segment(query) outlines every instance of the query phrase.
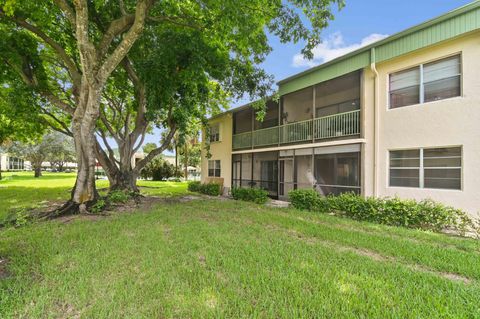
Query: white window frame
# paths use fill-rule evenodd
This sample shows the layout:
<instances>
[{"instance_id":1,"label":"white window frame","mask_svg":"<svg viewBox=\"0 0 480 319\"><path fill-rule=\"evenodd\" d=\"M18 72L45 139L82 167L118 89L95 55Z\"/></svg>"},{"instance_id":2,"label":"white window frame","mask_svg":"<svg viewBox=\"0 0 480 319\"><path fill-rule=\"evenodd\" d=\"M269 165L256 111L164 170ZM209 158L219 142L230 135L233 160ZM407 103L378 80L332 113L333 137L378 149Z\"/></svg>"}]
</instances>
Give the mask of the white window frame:
<instances>
[{"instance_id":1,"label":"white window frame","mask_svg":"<svg viewBox=\"0 0 480 319\"><path fill-rule=\"evenodd\" d=\"M463 67L463 56L462 52L457 52L452 54L421 63L421 64L411 66L388 73L386 78L387 86L387 94L386 92L387 100L387 111L397 110L406 107L430 103L447 100L462 97L463 95L463 76L464 72ZM446 59L451 58L459 56L460 66L460 93L459 95L435 101L431 101L425 102L425 98L424 93L425 93L424 86L424 70L423 72L424 65L437 62ZM391 104L390 93L391 92L390 85L390 79L393 74L408 70L418 68L419 70L419 101L418 103L391 108Z\"/></svg>"},{"instance_id":2,"label":"white window frame","mask_svg":"<svg viewBox=\"0 0 480 319\"><path fill-rule=\"evenodd\" d=\"M464 162L464 154L462 145L454 145L450 146L446 146L424 147L417 147L398 149L392 149L388 150L388 154L387 159L388 163L387 186L393 188L400 188L421 189L443 191L463 191L463 186L464 178L463 174ZM424 150L435 149L442 149L445 148L460 148L460 153L461 167L429 167L426 169L460 169L460 189L439 188L435 188L425 187L424 172L425 169L424 164ZM391 181L390 174L392 169L390 164L392 151L400 151L403 150L419 150L419 187L401 186L391 185ZM403 169L401 168L392 168L395 169ZM403 168L406 169L413 169L411 168Z\"/></svg>"},{"instance_id":3,"label":"white window frame","mask_svg":"<svg viewBox=\"0 0 480 319\"><path fill-rule=\"evenodd\" d=\"M208 160L207 167L207 176L210 177L221 177L221 164L221 160ZM210 175L210 163L213 162L213 175ZM215 173L217 169L220 171L220 172L219 176L216 176ZM218 168L217 165L217 161L218 163Z\"/></svg>"},{"instance_id":4,"label":"white window frame","mask_svg":"<svg viewBox=\"0 0 480 319\"><path fill-rule=\"evenodd\" d=\"M215 124L211 124L209 128L209 142L212 143L220 142L221 140L221 127L220 123L213 123ZM216 140L212 141L211 139L212 135L211 135L213 126L214 127L218 127L218 140Z\"/></svg>"}]
</instances>

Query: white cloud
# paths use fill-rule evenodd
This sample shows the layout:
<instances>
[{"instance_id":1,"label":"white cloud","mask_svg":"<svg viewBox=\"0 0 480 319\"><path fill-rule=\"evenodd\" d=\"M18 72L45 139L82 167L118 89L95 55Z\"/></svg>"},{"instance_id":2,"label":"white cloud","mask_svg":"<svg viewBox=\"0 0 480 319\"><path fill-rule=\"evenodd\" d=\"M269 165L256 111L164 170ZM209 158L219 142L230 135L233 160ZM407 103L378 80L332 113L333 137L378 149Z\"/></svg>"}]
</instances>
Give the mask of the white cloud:
<instances>
[{"instance_id":1,"label":"white cloud","mask_svg":"<svg viewBox=\"0 0 480 319\"><path fill-rule=\"evenodd\" d=\"M296 54L293 58L292 66L296 67L312 67L331 60L355 50L387 37L389 35L373 33L363 38L360 43L346 44L340 31L332 34L313 49L313 54L314 56L312 60L305 59L302 54Z\"/></svg>"}]
</instances>

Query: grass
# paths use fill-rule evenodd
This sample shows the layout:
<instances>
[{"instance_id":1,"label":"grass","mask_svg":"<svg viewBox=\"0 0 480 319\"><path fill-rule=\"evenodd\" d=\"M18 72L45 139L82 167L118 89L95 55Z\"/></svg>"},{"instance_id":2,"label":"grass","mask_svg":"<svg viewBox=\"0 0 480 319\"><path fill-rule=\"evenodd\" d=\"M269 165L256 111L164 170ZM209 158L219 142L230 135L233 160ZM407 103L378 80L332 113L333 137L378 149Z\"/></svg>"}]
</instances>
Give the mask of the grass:
<instances>
[{"instance_id":1,"label":"grass","mask_svg":"<svg viewBox=\"0 0 480 319\"><path fill-rule=\"evenodd\" d=\"M3 179L0 182L0 220L5 218L9 212L25 208L42 207L48 207L49 203L53 201L64 201L68 199L70 195L70 191L75 182L75 173L52 173L44 172L42 177L35 179L32 172L2 172ZM185 193L187 188L187 183L147 181L140 180L138 184L141 188L142 193L146 195L165 196L174 196ZM108 181L104 180L97 180L97 188L104 189L108 187Z\"/></svg>"},{"instance_id":2,"label":"grass","mask_svg":"<svg viewBox=\"0 0 480 319\"><path fill-rule=\"evenodd\" d=\"M80 218L69 222L53 221L0 231L0 260L4 259L9 275L0 280L0 318L33 318L56 317L107 318L230 318L245 317L310 318L317 317L340 318L480 318L480 241L373 224L289 209L276 209L238 201L201 199L186 202L168 201L135 213L122 213L90 220ZM179 195L188 193L183 185L159 183L156 187L143 189L158 195ZM24 192L34 192L37 188L24 188Z\"/></svg>"}]
</instances>

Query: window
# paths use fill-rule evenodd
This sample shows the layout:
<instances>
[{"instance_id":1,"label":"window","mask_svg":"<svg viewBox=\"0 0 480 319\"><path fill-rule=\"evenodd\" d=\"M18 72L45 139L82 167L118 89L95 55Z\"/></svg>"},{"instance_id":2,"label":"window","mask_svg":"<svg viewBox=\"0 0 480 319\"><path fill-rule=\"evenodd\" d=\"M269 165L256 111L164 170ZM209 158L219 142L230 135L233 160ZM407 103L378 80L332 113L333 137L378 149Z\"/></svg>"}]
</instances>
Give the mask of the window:
<instances>
[{"instance_id":1,"label":"window","mask_svg":"<svg viewBox=\"0 0 480 319\"><path fill-rule=\"evenodd\" d=\"M19 158L13 157L7 157L7 164L8 170L23 170L24 168L24 160Z\"/></svg>"},{"instance_id":2,"label":"window","mask_svg":"<svg viewBox=\"0 0 480 319\"><path fill-rule=\"evenodd\" d=\"M209 160L208 163L208 176L211 177L220 177L221 173L221 169L220 160Z\"/></svg>"},{"instance_id":3,"label":"window","mask_svg":"<svg viewBox=\"0 0 480 319\"><path fill-rule=\"evenodd\" d=\"M410 69L405 71L394 73L390 75L390 108L395 108L404 106L408 105L417 104L420 102L420 70L417 66L417 68Z\"/></svg>"},{"instance_id":4,"label":"window","mask_svg":"<svg viewBox=\"0 0 480 319\"><path fill-rule=\"evenodd\" d=\"M417 67L391 74L389 79L390 85L390 101L389 108L394 108L444 99L461 95L461 66L460 55L455 56L430 63L420 65Z\"/></svg>"},{"instance_id":5,"label":"window","mask_svg":"<svg viewBox=\"0 0 480 319\"><path fill-rule=\"evenodd\" d=\"M424 102L427 102L439 100L457 96L460 96L461 92L460 91L461 73L460 56L446 59L424 65L423 69L424 77L423 75L424 87Z\"/></svg>"},{"instance_id":6,"label":"window","mask_svg":"<svg viewBox=\"0 0 480 319\"><path fill-rule=\"evenodd\" d=\"M452 189L461 190L461 176L462 164L461 147L451 147L449 148L436 148L390 151L390 186L425 188L444 189Z\"/></svg>"},{"instance_id":7,"label":"window","mask_svg":"<svg viewBox=\"0 0 480 319\"><path fill-rule=\"evenodd\" d=\"M359 163L360 157L358 152L353 153L347 153L329 154L315 155L315 169L316 189L323 195L335 194L336 195L346 192L351 192L360 193L360 167Z\"/></svg>"},{"instance_id":8,"label":"window","mask_svg":"<svg viewBox=\"0 0 480 319\"><path fill-rule=\"evenodd\" d=\"M390 151L390 186L413 187L419 187L420 173L420 150L419 149L415 150Z\"/></svg>"},{"instance_id":9,"label":"window","mask_svg":"<svg viewBox=\"0 0 480 319\"><path fill-rule=\"evenodd\" d=\"M427 149L423 150L424 172L424 187L427 188L454 189L461 190L461 172L462 166L461 149L459 146L454 148Z\"/></svg>"},{"instance_id":10,"label":"window","mask_svg":"<svg viewBox=\"0 0 480 319\"><path fill-rule=\"evenodd\" d=\"M216 142L220 141L220 126L219 124L215 124L210 126L210 142Z\"/></svg>"}]
</instances>

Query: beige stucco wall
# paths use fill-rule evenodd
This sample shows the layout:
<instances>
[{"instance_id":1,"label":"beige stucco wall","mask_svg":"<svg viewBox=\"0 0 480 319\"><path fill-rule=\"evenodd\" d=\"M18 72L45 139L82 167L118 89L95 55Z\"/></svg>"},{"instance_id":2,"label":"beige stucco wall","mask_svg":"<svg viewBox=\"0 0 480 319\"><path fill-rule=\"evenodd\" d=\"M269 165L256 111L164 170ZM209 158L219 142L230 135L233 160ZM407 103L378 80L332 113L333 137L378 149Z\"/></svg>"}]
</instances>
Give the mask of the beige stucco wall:
<instances>
[{"instance_id":1,"label":"beige stucco wall","mask_svg":"<svg viewBox=\"0 0 480 319\"><path fill-rule=\"evenodd\" d=\"M361 134L362 154L361 177L363 194L367 196L398 196L404 198L422 199L429 198L456 207L464 209L473 215L479 216L480 206L480 78L477 74L480 70L480 32L472 34L422 50L376 65L379 74L378 107L378 126L375 130L374 99L375 94L374 81L374 74L370 68L363 69L361 102L362 110L362 129ZM449 146L462 146L463 154L462 190L450 190L390 187L389 182L388 150L396 149L430 147L447 147ZM443 58L458 53L462 53L462 96L444 100L415 105L388 110L388 77L390 73ZM222 163L221 175L225 180L225 187L231 186L232 117L227 113L212 120L211 123L221 123L221 141L211 144L212 159L220 159ZM202 180L205 181L209 165L203 153L202 160ZM374 164L375 144L375 131L378 135L377 155L378 159L377 169ZM294 148L287 146L268 148L268 150L276 150ZM331 141L320 144L341 144L347 141ZM321 145L304 144L295 146L295 148L309 147ZM248 150L235 153L252 152Z\"/></svg>"},{"instance_id":2,"label":"beige stucco wall","mask_svg":"<svg viewBox=\"0 0 480 319\"><path fill-rule=\"evenodd\" d=\"M221 176L224 180L224 187L228 189L231 185L232 149L232 125L233 125L231 113L226 113L213 119L208 123L213 124L220 123L220 141L210 143L210 149L211 159L206 159L205 138L202 138L202 150L201 171L202 173L201 180L204 184L208 177L208 160L221 160Z\"/></svg>"},{"instance_id":3,"label":"beige stucco wall","mask_svg":"<svg viewBox=\"0 0 480 319\"><path fill-rule=\"evenodd\" d=\"M480 210L480 46L480 34L476 33L453 41L432 47L377 65L379 76L379 128L378 196L397 196L418 199L430 198L466 210L471 214L478 215ZM430 147L442 147L445 146L463 146L463 161L462 190L445 190L393 187L389 187L389 179L388 151L394 149ZM454 98L388 110L388 74L394 72L461 52L463 70L462 81L463 85L462 96ZM371 192L372 185L367 173L365 178L367 194ZM365 170L369 172L374 168L368 160ZM368 119L373 121L373 115L367 114ZM370 72L366 72L366 76L372 78ZM370 137L366 144L372 145ZM373 153L369 146L367 153ZM369 128L366 135L371 136Z\"/></svg>"}]
</instances>

